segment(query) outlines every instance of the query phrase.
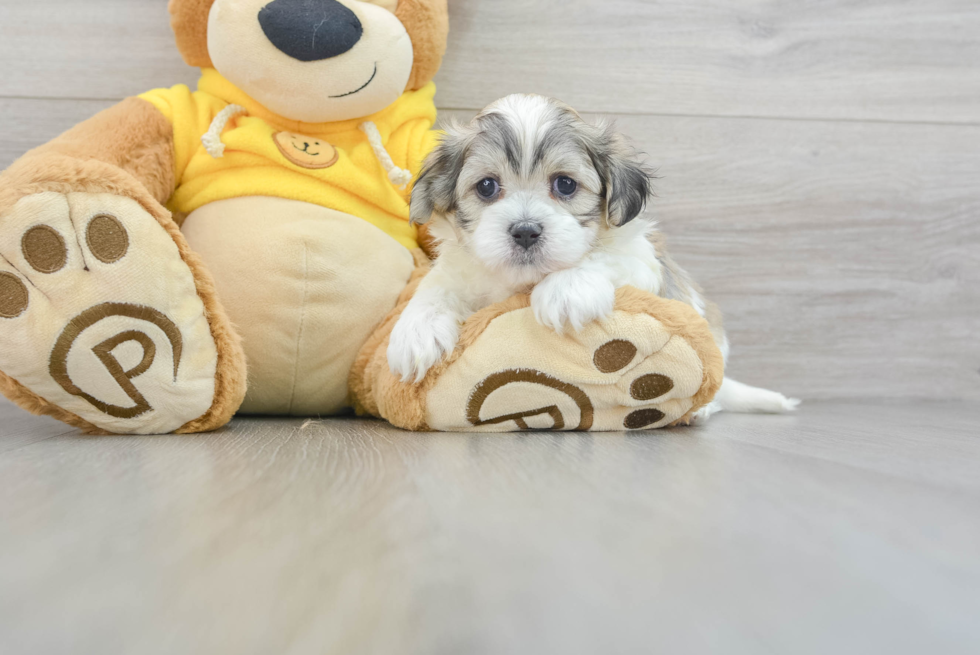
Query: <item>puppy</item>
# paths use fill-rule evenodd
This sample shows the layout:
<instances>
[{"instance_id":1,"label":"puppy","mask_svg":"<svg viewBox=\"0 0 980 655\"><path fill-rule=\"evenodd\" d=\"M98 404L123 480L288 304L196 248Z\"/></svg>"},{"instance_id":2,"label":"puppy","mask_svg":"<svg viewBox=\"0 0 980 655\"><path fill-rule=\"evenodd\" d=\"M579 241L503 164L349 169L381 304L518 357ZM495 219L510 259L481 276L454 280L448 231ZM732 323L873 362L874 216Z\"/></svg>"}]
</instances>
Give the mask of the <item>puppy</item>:
<instances>
[{"instance_id":1,"label":"puppy","mask_svg":"<svg viewBox=\"0 0 980 655\"><path fill-rule=\"evenodd\" d=\"M535 95L512 95L489 106L467 126L453 125L428 159L413 190L410 215L415 224L429 223L440 254L393 329L387 354L391 371L406 381L421 381L428 370L456 347L461 324L476 311L528 290L536 320L560 333L580 328L613 313L616 289L626 285L690 304L706 319L727 362L729 348L718 310L703 298L700 290L666 253L662 236L643 211L651 192L651 173L638 163L626 141L605 124L590 124L564 103ZM792 409L798 403L777 393L726 380L715 401L699 413L702 420L719 409L778 412Z\"/></svg>"}]
</instances>

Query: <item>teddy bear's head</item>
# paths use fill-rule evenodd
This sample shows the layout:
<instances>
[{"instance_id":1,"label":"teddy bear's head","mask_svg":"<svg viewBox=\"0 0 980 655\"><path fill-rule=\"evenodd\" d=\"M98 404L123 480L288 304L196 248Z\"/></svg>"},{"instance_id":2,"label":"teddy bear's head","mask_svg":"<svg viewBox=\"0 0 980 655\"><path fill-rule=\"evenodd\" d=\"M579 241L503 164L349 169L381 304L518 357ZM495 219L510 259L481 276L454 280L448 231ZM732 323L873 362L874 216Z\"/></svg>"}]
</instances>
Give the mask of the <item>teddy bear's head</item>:
<instances>
[{"instance_id":1,"label":"teddy bear's head","mask_svg":"<svg viewBox=\"0 0 980 655\"><path fill-rule=\"evenodd\" d=\"M337 121L368 116L392 104L404 91L421 88L434 78L445 50L448 31L447 0L170 0L169 8L178 46L186 62L192 66L212 67L256 101L282 117L303 122Z\"/></svg>"}]
</instances>

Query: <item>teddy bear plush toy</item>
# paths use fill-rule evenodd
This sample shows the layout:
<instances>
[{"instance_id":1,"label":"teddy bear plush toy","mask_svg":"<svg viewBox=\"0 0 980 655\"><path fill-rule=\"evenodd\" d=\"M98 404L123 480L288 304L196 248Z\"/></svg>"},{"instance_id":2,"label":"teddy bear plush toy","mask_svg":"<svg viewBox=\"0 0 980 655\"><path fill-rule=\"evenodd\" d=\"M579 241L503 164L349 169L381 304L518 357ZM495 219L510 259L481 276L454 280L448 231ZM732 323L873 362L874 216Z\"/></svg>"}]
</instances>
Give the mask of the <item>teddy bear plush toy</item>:
<instances>
[{"instance_id":1,"label":"teddy bear plush toy","mask_svg":"<svg viewBox=\"0 0 980 655\"><path fill-rule=\"evenodd\" d=\"M20 158L0 178L0 390L21 407L94 433L198 433L222 426L236 413L325 416L357 410L410 429L473 430L645 428L684 422L713 396L721 381L723 362L706 323L691 307L626 288L619 291L615 315L574 335L560 336L536 323L525 295L486 309L463 326L459 348L419 384L403 384L389 372L384 354L391 327L429 265L408 212L412 181L436 141L433 79L444 53L448 31L447 0L171 0L169 9L180 53L203 72L196 92L181 85L129 98Z\"/></svg>"}]
</instances>

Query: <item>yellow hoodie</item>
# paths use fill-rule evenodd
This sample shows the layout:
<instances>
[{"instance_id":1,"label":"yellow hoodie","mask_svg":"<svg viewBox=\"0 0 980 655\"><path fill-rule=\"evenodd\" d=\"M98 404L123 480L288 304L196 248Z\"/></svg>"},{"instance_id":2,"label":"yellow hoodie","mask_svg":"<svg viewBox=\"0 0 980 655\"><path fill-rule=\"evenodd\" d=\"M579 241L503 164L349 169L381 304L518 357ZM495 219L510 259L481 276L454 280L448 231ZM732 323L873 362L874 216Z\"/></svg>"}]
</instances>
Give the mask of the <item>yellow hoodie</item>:
<instances>
[{"instance_id":1,"label":"yellow hoodie","mask_svg":"<svg viewBox=\"0 0 980 655\"><path fill-rule=\"evenodd\" d=\"M376 226L410 249L417 247L417 231L409 222L410 185L402 190L392 182L362 127L368 120L376 126L385 147L395 165L417 176L424 158L435 146L437 135L432 129L436 116L434 83L402 95L395 103L370 117L318 124L293 121L275 115L241 91L213 69L204 69L196 93L184 85L151 91L140 96L158 108L174 126L177 189L168 204L169 210L186 214L214 201L244 196L270 196L305 201L358 216ZM223 156L215 158L201 142L220 113L233 104L242 107L245 113L231 115L219 138L225 147Z\"/></svg>"}]
</instances>

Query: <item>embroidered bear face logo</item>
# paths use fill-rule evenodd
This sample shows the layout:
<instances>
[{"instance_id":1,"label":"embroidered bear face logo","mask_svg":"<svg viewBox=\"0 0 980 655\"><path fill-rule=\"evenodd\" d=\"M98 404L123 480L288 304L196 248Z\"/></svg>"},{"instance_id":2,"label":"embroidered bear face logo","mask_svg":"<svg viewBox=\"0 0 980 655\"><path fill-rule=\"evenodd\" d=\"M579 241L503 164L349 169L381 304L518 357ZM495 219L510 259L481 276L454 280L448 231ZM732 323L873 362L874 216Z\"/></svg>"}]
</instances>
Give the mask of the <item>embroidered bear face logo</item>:
<instances>
[{"instance_id":1,"label":"embroidered bear face logo","mask_svg":"<svg viewBox=\"0 0 980 655\"><path fill-rule=\"evenodd\" d=\"M328 168L336 163L339 157L337 150L330 144L324 140L284 131L276 133L273 138L282 155L292 163L305 169L323 169Z\"/></svg>"}]
</instances>

